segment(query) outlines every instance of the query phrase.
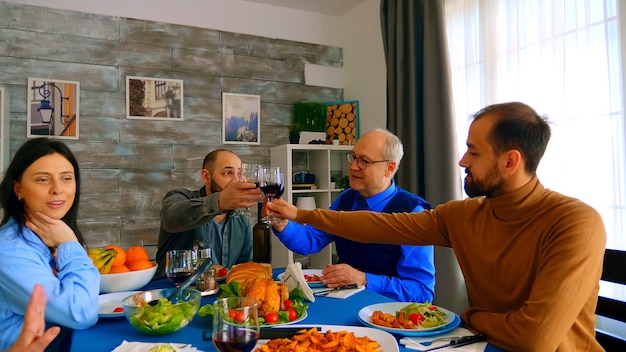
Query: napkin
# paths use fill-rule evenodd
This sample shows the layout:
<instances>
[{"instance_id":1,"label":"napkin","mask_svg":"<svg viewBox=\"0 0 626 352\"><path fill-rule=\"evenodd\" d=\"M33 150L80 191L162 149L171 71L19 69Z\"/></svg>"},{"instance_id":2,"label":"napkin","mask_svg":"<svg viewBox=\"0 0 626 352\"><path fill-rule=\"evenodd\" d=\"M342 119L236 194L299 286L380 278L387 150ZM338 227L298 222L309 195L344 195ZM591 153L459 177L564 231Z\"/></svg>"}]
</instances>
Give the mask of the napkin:
<instances>
[{"instance_id":1,"label":"napkin","mask_svg":"<svg viewBox=\"0 0 626 352\"><path fill-rule=\"evenodd\" d=\"M306 280L302 271L302 264L298 262L288 264L284 273L282 277L281 282L288 286L289 291L290 291L297 287L300 287L302 291L304 296L308 301L312 302L316 301L312 290L309 286Z\"/></svg>"},{"instance_id":2,"label":"napkin","mask_svg":"<svg viewBox=\"0 0 626 352\"><path fill-rule=\"evenodd\" d=\"M420 344L422 342L432 341L441 338L474 335L472 332L464 328L457 328L449 332L439 335L418 337L404 337L398 341L409 349L421 351L427 350L431 348L445 345L449 343L449 340L436 341L427 346ZM454 348L455 351L476 352L483 352L488 344L485 342L477 342L475 343Z\"/></svg>"},{"instance_id":3,"label":"napkin","mask_svg":"<svg viewBox=\"0 0 626 352\"><path fill-rule=\"evenodd\" d=\"M178 343L155 343L133 342L129 342L125 340L111 352L149 352L151 348L155 347L159 345L169 345L175 348L179 352L203 352L188 344Z\"/></svg>"},{"instance_id":4,"label":"napkin","mask_svg":"<svg viewBox=\"0 0 626 352\"><path fill-rule=\"evenodd\" d=\"M360 287L353 289L349 289L335 290L324 294L325 297L337 298L341 299L345 299L365 289L365 286L360 286ZM329 289L326 287L322 287L324 288L317 289L313 292L316 292L325 291Z\"/></svg>"}]
</instances>

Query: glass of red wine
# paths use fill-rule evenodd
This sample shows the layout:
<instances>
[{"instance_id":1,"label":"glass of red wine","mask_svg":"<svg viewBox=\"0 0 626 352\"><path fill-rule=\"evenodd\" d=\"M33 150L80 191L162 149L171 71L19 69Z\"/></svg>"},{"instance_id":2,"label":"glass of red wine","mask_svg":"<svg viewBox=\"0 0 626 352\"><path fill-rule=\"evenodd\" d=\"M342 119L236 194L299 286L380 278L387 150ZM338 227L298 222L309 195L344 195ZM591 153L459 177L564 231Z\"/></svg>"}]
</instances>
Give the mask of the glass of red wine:
<instances>
[{"instance_id":1,"label":"glass of red wine","mask_svg":"<svg viewBox=\"0 0 626 352\"><path fill-rule=\"evenodd\" d=\"M194 250L171 250L166 253L166 262L165 273L168 279L176 285L177 287L190 276L191 276L195 269L196 260Z\"/></svg>"},{"instance_id":2,"label":"glass of red wine","mask_svg":"<svg viewBox=\"0 0 626 352\"><path fill-rule=\"evenodd\" d=\"M227 297L215 301L213 306L214 308L213 328L212 337L213 343L217 350L223 352L248 352L252 351L257 343L259 334L258 307L258 303L254 298L240 297Z\"/></svg>"},{"instance_id":3,"label":"glass of red wine","mask_svg":"<svg viewBox=\"0 0 626 352\"><path fill-rule=\"evenodd\" d=\"M267 201L269 202L276 198L281 197L284 191L284 176L279 167L261 167L259 170L259 180L261 189L263 192ZM270 214L261 220L265 223L270 224L282 220L274 216L271 211Z\"/></svg>"}]
</instances>

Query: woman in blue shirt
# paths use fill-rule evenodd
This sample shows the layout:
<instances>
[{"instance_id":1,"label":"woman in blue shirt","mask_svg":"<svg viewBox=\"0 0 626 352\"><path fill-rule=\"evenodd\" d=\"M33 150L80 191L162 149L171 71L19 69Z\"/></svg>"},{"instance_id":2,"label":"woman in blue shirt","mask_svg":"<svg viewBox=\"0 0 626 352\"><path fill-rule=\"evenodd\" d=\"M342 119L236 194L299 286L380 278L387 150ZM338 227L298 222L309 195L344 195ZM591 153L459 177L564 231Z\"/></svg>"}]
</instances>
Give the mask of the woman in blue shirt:
<instances>
[{"instance_id":1,"label":"woman in blue shirt","mask_svg":"<svg viewBox=\"0 0 626 352\"><path fill-rule=\"evenodd\" d=\"M0 185L0 204L4 211L0 227L0 350L6 349L14 343L23 325L26 308L34 286L38 284L44 287L48 302L45 312L47 324L61 326L63 331L50 348L62 350L71 340L71 329L84 329L96 324L98 317L98 299L100 280L99 273L85 251L83 237L77 226L77 216L80 193L80 177L78 164L74 156L67 146L58 140L42 138L29 140L22 145L13 158Z\"/></svg>"}]
</instances>

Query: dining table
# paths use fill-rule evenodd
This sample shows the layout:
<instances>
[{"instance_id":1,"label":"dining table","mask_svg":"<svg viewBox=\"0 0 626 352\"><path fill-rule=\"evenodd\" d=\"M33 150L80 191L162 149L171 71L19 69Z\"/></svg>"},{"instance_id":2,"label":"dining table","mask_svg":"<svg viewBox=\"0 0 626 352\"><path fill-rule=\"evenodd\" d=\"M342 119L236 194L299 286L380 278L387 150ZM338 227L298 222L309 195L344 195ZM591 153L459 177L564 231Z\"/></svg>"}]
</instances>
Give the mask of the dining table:
<instances>
[{"instance_id":1,"label":"dining table","mask_svg":"<svg viewBox=\"0 0 626 352\"><path fill-rule=\"evenodd\" d=\"M144 334L132 327L125 317L123 315L115 317L100 318L95 325L87 329L73 331L71 351L76 352L88 351L93 352L111 352L124 341L133 342L168 343L176 343L189 344L201 351L217 351L212 342L203 340L203 331L211 326L210 320L196 315L187 326L171 334L157 336ZM330 325L365 326L359 321L358 313L364 307L374 304L396 301L382 295L365 289L347 298L335 298L320 296L316 296L314 302L304 301L309 305L306 318L298 322L299 325ZM157 278L136 291L141 291L175 287L167 278ZM214 303L219 293L202 297L200 306ZM501 351L500 349L488 344L484 351L489 352ZM284 268L274 268L273 273L275 278L284 271ZM400 344L399 351L413 351ZM402 336L394 336L399 341Z\"/></svg>"}]
</instances>

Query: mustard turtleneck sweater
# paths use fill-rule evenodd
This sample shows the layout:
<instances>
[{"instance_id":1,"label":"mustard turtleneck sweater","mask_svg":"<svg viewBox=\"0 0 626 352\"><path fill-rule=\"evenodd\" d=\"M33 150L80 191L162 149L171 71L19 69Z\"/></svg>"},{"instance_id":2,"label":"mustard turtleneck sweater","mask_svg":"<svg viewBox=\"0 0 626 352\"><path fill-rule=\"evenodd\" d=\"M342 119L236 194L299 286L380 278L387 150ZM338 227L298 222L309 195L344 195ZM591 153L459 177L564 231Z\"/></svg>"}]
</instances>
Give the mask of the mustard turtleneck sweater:
<instances>
[{"instance_id":1,"label":"mustard turtleneck sweater","mask_svg":"<svg viewBox=\"0 0 626 352\"><path fill-rule=\"evenodd\" d=\"M493 198L474 198L446 203L431 211L389 214L363 211L340 212L318 209L312 211L298 210L297 221L354 241L412 245L434 245L452 247L464 275L470 306L461 316L466 326L486 335L489 343L510 351L603 351L595 339L595 313L606 240L605 229L600 215L591 207L580 201L546 189L535 177L527 184L514 192Z\"/></svg>"}]
</instances>

